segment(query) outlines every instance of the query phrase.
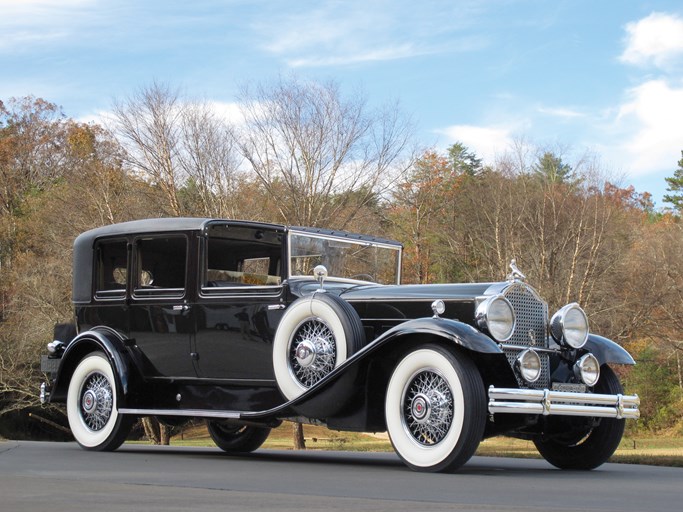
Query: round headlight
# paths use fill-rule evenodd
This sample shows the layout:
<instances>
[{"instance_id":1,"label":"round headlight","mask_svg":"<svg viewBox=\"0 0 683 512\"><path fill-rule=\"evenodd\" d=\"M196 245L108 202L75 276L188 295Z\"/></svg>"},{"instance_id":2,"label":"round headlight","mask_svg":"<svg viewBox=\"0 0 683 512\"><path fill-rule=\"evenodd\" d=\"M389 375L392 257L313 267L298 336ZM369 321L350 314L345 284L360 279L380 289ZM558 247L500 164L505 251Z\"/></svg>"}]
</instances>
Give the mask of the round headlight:
<instances>
[{"instance_id":1,"label":"round headlight","mask_svg":"<svg viewBox=\"0 0 683 512\"><path fill-rule=\"evenodd\" d=\"M514 311L509 301L503 295L498 295L489 297L478 305L475 315L476 322L479 327L488 331L491 336L496 340L500 342L508 340L512 335L514 331L516 320Z\"/></svg>"},{"instance_id":2,"label":"round headlight","mask_svg":"<svg viewBox=\"0 0 683 512\"><path fill-rule=\"evenodd\" d=\"M576 349L583 347L587 340L589 330L587 316L577 303L571 303L563 307L553 315L550 327L552 336L558 343L563 344Z\"/></svg>"},{"instance_id":3,"label":"round headlight","mask_svg":"<svg viewBox=\"0 0 683 512\"><path fill-rule=\"evenodd\" d=\"M595 385L599 379L600 375L600 365L597 359L590 353L581 357L575 364L575 373L587 386L591 387Z\"/></svg>"},{"instance_id":4,"label":"round headlight","mask_svg":"<svg viewBox=\"0 0 683 512\"><path fill-rule=\"evenodd\" d=\"M532 349L527 349L519 354L516 360L516 366L518 371L524 380L529 383L533 383L537 381L541 374L541 360L538 354Z\"/></svg>"}]
</instances>

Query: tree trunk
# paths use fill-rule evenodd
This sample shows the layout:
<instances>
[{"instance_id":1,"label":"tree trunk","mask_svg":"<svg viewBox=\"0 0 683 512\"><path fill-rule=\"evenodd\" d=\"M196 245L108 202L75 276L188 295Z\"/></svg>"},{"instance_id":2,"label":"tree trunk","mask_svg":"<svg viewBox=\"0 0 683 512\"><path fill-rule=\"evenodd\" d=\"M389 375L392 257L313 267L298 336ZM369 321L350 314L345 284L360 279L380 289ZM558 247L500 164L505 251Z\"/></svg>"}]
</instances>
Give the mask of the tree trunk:
<instances>
[{"instance_id":1,"label":"tree trunk","mask_svg":"<svg viewBox=\"0 0 683 512\"><path fill-rule=\"evenodd\" d=\"M170 445L170 439L172 431L172 428L162 424L159 424L160 430L160 444L163 445Z\"/></svg>"},{"instance_id":2,"label":"tree trunk","mask_svg":"<svg viewBox=\"0 0 683 512\"><path fill-rule=\"evenodd\" d=\"M143 417L141 420L146 436L151 443L155 445L169 445L172 432L172 428L160 423L156 417Z\"/></svg>"},{"instance_id":3,"label":"tree trunk","mask_svg":"<svg viewBox=\"0 0 683 512\"><path fill-rule=\"evenodd\" d=\"M156 445L160 444L160 435L159 424L156 418L150 417L143 417L141 420L147 439L153 444Z\"/></svg>"},{"instance_id":4,"label":"tree trunk","mask_svg":"<svg viewBox=\"0 0 683 512\"><path fill-rule=\"evenodd\" d=\"M295 450L304 450L306 449L304 436L303 425L298 422L293 422L293 441Z\"/></svg>"}]
</instances>

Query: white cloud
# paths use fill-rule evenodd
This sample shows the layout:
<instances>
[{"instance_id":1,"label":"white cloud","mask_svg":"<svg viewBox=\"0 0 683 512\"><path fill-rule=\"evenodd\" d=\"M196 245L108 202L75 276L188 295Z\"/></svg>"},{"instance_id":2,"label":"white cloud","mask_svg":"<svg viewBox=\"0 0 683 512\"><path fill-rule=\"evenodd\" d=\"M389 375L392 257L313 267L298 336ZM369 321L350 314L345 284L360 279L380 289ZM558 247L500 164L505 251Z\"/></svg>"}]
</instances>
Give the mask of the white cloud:
<instances>
[{"instance_id":1,"label":"white cloud","mask_svg":"<svg viewBox=\"0 0 683 512\"><path fill-rule=\"evenodd\" d=\"M211 113L217 118L227 122L234 126L240 126L244 125L246 121L242 112L241 105L236 102L225 102L213 100L198 100L198 104L206 106ZM79 117L75 120L82 123L92 123L101 125L110 128L114 126L116 119L113 110L97 110ZM180 108L182 104L181 101L176 108Z\"/></svg>"},{"instance_id":2,"label":"white cloud","mask_svg":"<svg viewBox=\"0 0 683 512\"><path fill-rule=\"evenodd\" d=\"M342 55L332 56L294 58L287 61L291 67L317 67L326 66L345 65L364 62L394 60L432 53L436 50L418 50L411 44L404 44L392 47L377 48L365 51L360 50Z\"/></svg>"},{"instance_id":3,"label":"white cloud","mask_svg":"<svg viewBox=\"0 0 683 512\"><path fill-rule=\"evenodd\" d=\"M587 115L577 110L565 107L542 107L538 107L538 112L547 115L567 119L572 119L584 117Z\"/></svg>"},{"instance_id":4,"label":"white cloud","mask_svg":"<svg viewBox=\"0 0 683 512\"><path fill-rule=\"evenodd\" d=\"M626 42L626 47L620 58L624 62L636 65L644 65L653 64L659 67L665 66L674 59L683 55L683 19L673 14L659 13L654 13L636 22L628 23L625 28L627 33Z\"/></svg>"},{"instance_id":5,"label":"white cloud","mask_svg":"<svg viewBox=\"0 0 683 512\"><path fill-rule=\"evenodd\" d=\"M207 104L211 110L217 117L226 121L235 126L240 126L245 124L246 122L240 103L234 102L208 101Z\"/></svg>"},{"instance_id":6,"label":"white cloud","mask_svg":"<svg viewBox=\"0 0 683 512\"><path fill-rule=\"evenodd\" d=\"M624 168L632 176L645 175L666 169L673 169L683 147L683 85L672 86L663 80L650 80L628 91L628 101L622 105L616 120L617 127L628 134L625 143L619 147L622 156Z\"/></svg>"},{"instance_id":7,"label":"white cloud","mask_svg":"<svg viewBox=\"0 0 683 512\"><path fill-rule=\"evenodd\" d=\"M83 22L88 10L93 7L97 0L61 0L57 1L45 0L0 0L0 34L0 51L21 51L26 47L65 39L74 33L74 28Z\"/></svg>"},{"instance_id":8,"label":"white cloud","mask_svg":"<svg viewBox=\"0 0 683 512\"><path fill-rule=\"evenodd\" d=\"M499 126L454 125L437 131L449 138L449 143L461 142L470 149L474 151L478 157L483 159L484 162L491 163L495 162L496 156L506 151L513 146L513 129L509 127Z\"/></svg>"},{"instance_id":9,"label":"white cloud","mask_svg":"<svg viewBox=\"0 0 683 512\"><path fill-rule=\"evenodd\" d=\"M463 52L484 47L487 43L487 37L480 34L473 35L465 31L470 23L469 16L481 9L475 4L462 4L457 7L437 1L414 2L393 0L382 2L351 1L343 2L321 2L316 8L297 12L291 8L287 16L265 17L253 26L261 40L261 47L268 52L282 58L290 67L314 67L346 65L359 63L402 59L445 52Z\"/></svg>"}]
</instances>

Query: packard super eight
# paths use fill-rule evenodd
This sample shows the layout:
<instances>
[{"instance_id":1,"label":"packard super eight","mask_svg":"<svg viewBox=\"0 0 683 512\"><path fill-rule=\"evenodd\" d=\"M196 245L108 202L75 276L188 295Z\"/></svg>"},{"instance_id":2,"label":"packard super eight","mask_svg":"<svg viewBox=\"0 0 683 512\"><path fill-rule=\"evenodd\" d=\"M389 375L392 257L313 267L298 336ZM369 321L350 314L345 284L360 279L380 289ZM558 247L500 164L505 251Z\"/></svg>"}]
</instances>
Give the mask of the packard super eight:
<instances>
[{"instance_id":1,"label":"packard super eight","mask_svg":"<svg viewBox=\"0 0 683 512\"><path fill-rule=\"evenodd\" d=\"M567 304L550 316L545 302L512 262L510 276L498 283L400 285L402 245L394 241L337 231L231 220L178 218L134 221L83 232L74 243L73 271L74 335L65 335L49 344L42 368L49 377L40 390L44 401L65 402L70 427L77 442L88 450L114 450L122 444L137 416L154 416L173 425L194 418L205 418L212 438L225 452L242 453L256 450L266 439L271 428L286 420L323 424L334 430L388 432L394 450L410 468L423 471L454 471L471 457L482 439L500 434L532 440L543 457L558 468L593 469L609 459L621 440L625 419L639 417L639 397L625 394L611 364L635 364L631 356L617 344L589 331L587 316L577 303Z\"/></svg>"}]
</instances>

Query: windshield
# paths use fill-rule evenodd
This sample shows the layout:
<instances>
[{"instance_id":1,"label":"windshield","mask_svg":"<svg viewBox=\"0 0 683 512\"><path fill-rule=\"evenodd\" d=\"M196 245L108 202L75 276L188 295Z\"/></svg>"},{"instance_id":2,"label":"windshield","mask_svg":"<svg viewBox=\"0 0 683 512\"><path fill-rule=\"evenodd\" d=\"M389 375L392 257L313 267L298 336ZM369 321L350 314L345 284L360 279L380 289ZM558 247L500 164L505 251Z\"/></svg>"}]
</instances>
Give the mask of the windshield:
<instances>
[{"instance_id":1,"label":"windshield","mask_svg":"<svg viewBox=\"0 0 683 512\"><path fill-rule=\"evenodd\" d=\"M312 276L313 268L318 265L324 265L327 269L329 278L337 278L350 279L374 282L382 284L398 284L399 280L400 248L393 245L343 239L318 235L311 235L300 233L290 233L290 276Z\"/></svg>"}]
</instances>

